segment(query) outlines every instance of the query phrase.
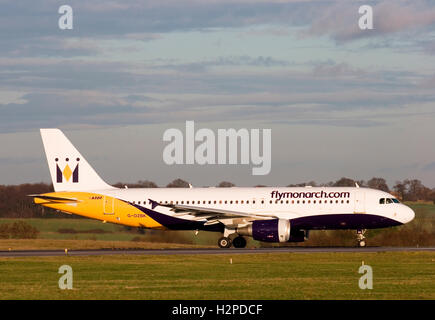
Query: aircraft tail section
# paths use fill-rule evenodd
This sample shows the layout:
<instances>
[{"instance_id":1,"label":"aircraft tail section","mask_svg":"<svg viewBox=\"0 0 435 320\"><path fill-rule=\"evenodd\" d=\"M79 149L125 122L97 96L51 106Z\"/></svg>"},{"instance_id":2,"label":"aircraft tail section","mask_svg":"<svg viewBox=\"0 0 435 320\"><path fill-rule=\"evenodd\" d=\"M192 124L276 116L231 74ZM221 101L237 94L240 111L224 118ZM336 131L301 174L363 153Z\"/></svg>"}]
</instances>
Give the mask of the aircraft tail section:
<instances>
[{"instance_id":1,"label":"aircraft tail section","mask_svg":"<svg viewBox=\"0 0 435 320\"><path fill-rule=\"evenodd\" d=\"M62 132L60 129L40 129L41 134L48 163L53 185L56 192L61 191L84 191L110 189L114 188L102 180L96 172Z\"/></svg>"}]
</instances>

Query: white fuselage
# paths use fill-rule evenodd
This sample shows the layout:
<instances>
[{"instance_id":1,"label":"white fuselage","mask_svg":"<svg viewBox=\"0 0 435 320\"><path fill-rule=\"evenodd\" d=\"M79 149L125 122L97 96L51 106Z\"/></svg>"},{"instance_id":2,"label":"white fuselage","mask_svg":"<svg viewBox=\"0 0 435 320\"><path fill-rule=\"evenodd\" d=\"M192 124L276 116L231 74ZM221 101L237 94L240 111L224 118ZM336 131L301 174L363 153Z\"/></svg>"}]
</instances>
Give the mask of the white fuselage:
<instances>
[{"instance_id":1,"label":"white fuselage","mask_svg":"<svg viewBox=\"0 0 435 320\"><path fill-rule=\"evenodd\" d=\"M155 210L165 215L171 216L175 214L170 208L162 206L152 207L150 200L165 204L187 205L197 207L218 209L243 212L258 215L273 215L281 219L293 219L305 217L325 215L335 215L339 214L346 215L353 214L358 215L362 214L390 219L401 224L411 221L414 217L414 212L408 207L400 203L380 203L380 199L394 199L389 193L373 189L352 187L306 187L298 188L270 187L246 188L234 187L230 188L158 188L136 189L116 189L97 192L103 194L120 199L144 208ZM188 220L195 218L186 213L185 215L177 215L178 218Z\"/></svg>"}]
</instances>

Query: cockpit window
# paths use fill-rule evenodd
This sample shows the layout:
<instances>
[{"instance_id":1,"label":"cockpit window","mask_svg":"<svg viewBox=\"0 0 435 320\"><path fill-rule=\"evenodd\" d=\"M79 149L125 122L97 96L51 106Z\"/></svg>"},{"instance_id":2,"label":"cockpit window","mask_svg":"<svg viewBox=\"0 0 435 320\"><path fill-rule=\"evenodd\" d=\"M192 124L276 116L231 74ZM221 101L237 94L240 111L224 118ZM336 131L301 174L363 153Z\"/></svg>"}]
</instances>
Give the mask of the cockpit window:
<instances>
[{"instance_id":1,"label":"cockpit window","mask_svg":"<svg viewBox=\"0 0 435 320\"><path fill-rule=\"evenodd\" d=\"M400 203L397 199L393 198L380 198L379 200L379 204L385 204Z\"/></svg>"}]
</instances>

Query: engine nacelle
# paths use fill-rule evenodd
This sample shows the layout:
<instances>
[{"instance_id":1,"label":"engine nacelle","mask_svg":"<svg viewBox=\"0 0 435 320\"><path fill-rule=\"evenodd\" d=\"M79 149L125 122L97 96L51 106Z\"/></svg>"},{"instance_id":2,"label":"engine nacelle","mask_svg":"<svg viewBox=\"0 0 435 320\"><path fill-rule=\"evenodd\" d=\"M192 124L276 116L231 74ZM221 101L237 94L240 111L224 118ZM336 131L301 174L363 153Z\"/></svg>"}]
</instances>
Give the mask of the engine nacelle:
<instances>
[{"instance_id":1,"label":"engine nacelle","mask_svg":"<svg viewBox=\"0 0 435 320\"><path fill-rule=\"evenodd\" d=\"M274 219L270 220L256 220L246 227L238 228L237 231L238 235L252 236L254 240L266 242L302 242L308 239L308 231L300 230L297 229L293 230L291 228L290 221L285 219Z\"/></svg>"},{"instance_id":2,"label":"engine nacelle","mask_svg":"<svg viewBox=\"0 0 435 320\"><path fill-rule=\"evenodd\" d=\"M250 225L236 230L238 234L243 235L252 236L254 240L266 242L286 242L290 240L291 227L290 226L290 221L285 219L274 219L270 220L256 220Z\"/></svg>"}]
</instances>

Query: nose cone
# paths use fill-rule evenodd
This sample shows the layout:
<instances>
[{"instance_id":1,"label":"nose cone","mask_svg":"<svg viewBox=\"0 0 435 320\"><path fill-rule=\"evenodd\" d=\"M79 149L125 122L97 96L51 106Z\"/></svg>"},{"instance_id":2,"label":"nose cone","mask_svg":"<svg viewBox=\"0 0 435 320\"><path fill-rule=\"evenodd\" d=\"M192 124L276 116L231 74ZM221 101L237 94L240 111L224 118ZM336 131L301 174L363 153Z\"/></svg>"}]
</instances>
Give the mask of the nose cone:
<instances>
[{"instance_id":1,"label":"nose cone","mask_svg":"<svg viewBox=\"0 0 435 320\"><path fill-rule=\"evenodd\" d=\"M400 211L400 222L404 224L408 223L413 220L415 216L415 212L410 208L407 206L403 205L403 206Z\"/></svg>"}]
</instances>

